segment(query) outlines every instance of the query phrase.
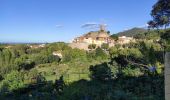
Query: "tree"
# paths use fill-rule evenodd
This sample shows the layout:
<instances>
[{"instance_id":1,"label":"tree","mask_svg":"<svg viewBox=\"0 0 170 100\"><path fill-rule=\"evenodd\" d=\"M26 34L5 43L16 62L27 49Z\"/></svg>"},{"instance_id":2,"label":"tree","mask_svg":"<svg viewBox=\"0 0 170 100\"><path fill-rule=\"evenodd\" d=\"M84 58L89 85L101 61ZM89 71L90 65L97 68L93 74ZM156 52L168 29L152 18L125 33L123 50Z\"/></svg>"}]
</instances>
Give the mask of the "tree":
<instances>
[{"instance_id":1,"label":"tree","mask_svg":"<svg viewBox=\"0 0 170 100\"><path fill-rule=\"evenodd\" d=\"M107 33L109 36L111 32L109 31L107 31Z\"/></svg>"},{"instance_id":2,"label":"tree","mask_svg":"<svg viewBox=\"0 0 170 100\"><path fill-rule=\"evenodd\" d=\"M115 46L118 50L119 49L123 46L120 44L115 44Z\"/></svg>"},{"instance_id":3,"label":"tree","mask_svg":"<svg viewBox=\"0 0 170 100\"><path fill-rule=\"evenodd\" d=\"M62 59L58 56L50 55L48 57L49 63L55 62L59 63L61 60Z\"/></svg>"},{"instance_id":4,"label":"tree","mask_svg":"<svg viewBox=\"0 0 170 100\"><path fill-rule=\"evenodd\" d=\"M111 58L117 57L118 55L118 48L114 47L110 47L112 48L109 48L109 53Z\"/></svg>"},{"instance_id":5,"label":"tree","mask_svg":"<svg viewBox=\"0 0 170 100\"><path fill-rule=\"evenodd\" d=\"M72 61L78 59L76 60L81 60L82 61L86 60L86 51L85 50L81 50L76 48L72 49L67 49L62 52L63 58L63 60L61 61L66 62Z\"/></svg>"},{"instance_id":6,"label":"tree","mask_svg":"<svg viewBox=\"0 0 170 100\"><path fill-rule=\"evenodd\" d=\"M156 22L152 20L148 21L147 25L148 23L148 27L149 29L154 28L152 29L157 28L158 28L158 26L157 22Z\"/></svg>"},{"instance_id":7,"label":"tree","mask_svg":"<svg viewBox=\"0 0 170 100\"><path fill-rule=\"evenodd\" d=\"M137 34L133 37L136 39L145 39L145 36L147 35L143 34ZM147 33L146 31L145 33Z\"/></svg>"},{"instance_id":8,"label":"tree","mask_svg":"<svg viewBox=\"0 0 170 100\"><path fill-rule=\"evenodd\" d=\"M29 49L29 46L28 46L24 44L17 44L11 49L17 50L19 53L19 55L22 55L27 53L27 49Z\"/></svg>"},{"instance_id":9,"label":"tree","mask_svg":"<svg viewBox=\"0 0 170 100\"><path fill-rule=\"evenodd\" d=\"M109 46L109 44L105 43L104 42L101 46L102 49L107 50L108 50Z\"/></svg>"},{"instance_id":10,"label":"tree","mask_svg":"<svg viewBox=\"0 0 170 100\"><path fill-rule=\"evenodd\" d=\"M156 25L160 27L162 27L164 24L165 28L165 30L168 25L169 25L170 21L170 1L168 0L158 0L156 4L151 8L153 8L151 12L151 16L153 17L153 21L151 21L149 22L152 28L152 25Z\"/></svg>"},{"instance_id":11,"label":"tree","mask_svg":"<svg viewBox=\"0 0 170 100\"><path fill-rule=\"evenodd\" d=\"M92 66L90 66L89 70L91 73L91 78L95 80L106 81L111 79L112 78L112 74L111 70L108 65L107 63L101 63L103 64Z\"/></svg>"},{"instance_id":12,"label":"tree","mask_svg":"<svg viewBox=\"0 0 170 100\"><path fill-rule=\"evenodd\" d=\"M16 90L25 86L24 85L23 76L25 75L21 75L23 74L17 71L12 71L11 73L7 75L3 81L2 81L0 85L0 89L4 89L5 88L9 90L7 91L11 91Z\"/></svg>"},{"instance_id":13,"label":"tree","mask_svg":"<svg viewBox=\"0 0 170 100\"><path fill-rule=\"evenodd\" d=\"M152 46L149 50L148 56L149 54L149 60L152 65L156 63L156 57L155 52L153 47Z\"/></svg>"},{"instance_id":14,"label":"tree","mask_svg":"<svg viewBox=\"0 0 170 100\"><path fill-rule=\"evenodd\" d=\"M34 67L35 66L35 62L30 59L25 58L25 56L23 56L19 58L16 58L13 64L14 65L18 66L18 70L28 70Z\"/></svg>"},{"instance_id":15,"label":"tree","mask_svg":"<svg viewBox=\"0 0 170 100\"><path fill-rule=\"evenodd\" d=\"M88 44L88 49L92 50L96 48L96 44L90 44L89 46Z\"/></svg>"},{"instance_id":16,"label":"tree","mask_svg":"<svg viewBox=\"0 0 170 100\"><path fill-rule=\"evenodd\" d=\"M110 37L115 40L117 41L118 39L118 35L116 34L112 34Z\"/></svg>"},{"instance_id":17,"label":"tree","mask_svg":"<svg viewBox=\"0 0 170 100\"><path fill-rule=\"evenodd\" d=\"M57 50L58 51L63 51L69 49L71 49L71 47L69 47L66 43L62 42L59 42L55 43L51 43L47 45L48 50L47 48L48 52L52 53L52 52Z\"/></svg>"},{"instance_id":18,"label":"tree","mask_svg":"<svg viewBox=\"0 0 170 100\"><path fill-rule=\"evenodd\" d=\"M157 27L163 27L164 25L165 30L168 25L169 27L170 21L170 0L158 0L156 4L151 8L153 8L151 12L151 16L153 17L153 21L150 21L156 23L157 29L159 28ZM164 51L163 52L163 59L164 57L165 54L164 53L165 51L164 46L162 46ZM167 44L162 44L165 45Z\"/></svg>"},{"instance_id":19,"label":"tree","mask_svg":"<svg viewBox=\"0 0 170 100\"><path fill-rule=\"evenodd\" d=\"M46 82L46 80L44 76L43 77L42 73L38 73L37 78L36 76L37 82L38 83L42 83Z\"/></svg>"},{"instance_id":20,"label":"tree","mask_svg":"<svg viewBox=\"0 0 170 100\"><path fill-rule=\"evenodd\" d=\"M63 89L65 85L64 81L63 76L60 76L59 80L55 80L54 87L56 89L57 93L61 94L63 91Z\"/></svg>"},{"instance_id":21,"label":"tree","mask_svg":"<svg viewBox=\"0 0 170 100\"><path fill-rule=\"evenodd\" d=\"M107 59L108 56L107 55L100 47L96 48L95 52L96 50L96 55L95 53L96 57L96 58L101 59Z\"/></svg>"},{"instance_id":22,"label":"tree","mask_svg":"<svg viewBox=\"0 0 170 100\"><path fill-rule=\"evenodd\" d=\"M131 57L138 59L136 58L142 58L143 56L141 52L138 48L131 48L129 49L128 50L128 56Z\"/></svg>"}]
</instances>

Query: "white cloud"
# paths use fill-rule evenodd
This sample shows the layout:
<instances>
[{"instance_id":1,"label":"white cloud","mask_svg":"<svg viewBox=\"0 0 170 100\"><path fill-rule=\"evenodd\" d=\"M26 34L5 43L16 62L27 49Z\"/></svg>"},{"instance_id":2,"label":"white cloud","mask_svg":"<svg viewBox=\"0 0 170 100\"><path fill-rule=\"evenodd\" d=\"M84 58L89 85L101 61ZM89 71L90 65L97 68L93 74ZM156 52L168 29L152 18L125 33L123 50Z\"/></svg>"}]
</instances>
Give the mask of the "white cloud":
<instances>
[{"instance_id":1,"label":"white cloud","mask_svg":"<svg viewBox=\"0 0 170 100\"><path fill-rule=\"evenodd\" d=\"M148 26L148 24L144 24L144 25L135 26L138 28L147 28ZM131 29L135 27L131 27L123 29L123 31L126 31Z\"/></svg>"},{"instance_id":2,"label":"white cloud","mask_svg":"<svg viewBox=\"0 0 170 100\"><path fill-rule=\"evenodd\" d=\"M82 28L91 27L95 27L99 24L95 22L87 22L81 25Z\"/></svg>"},{"instance_id":3,"label":"white cloud","mask_svg":"<svg viewBox=\"0 0 170 100\"><path fill-rule=\"evenodd\" d=\"M64 26L62 25L56 25L56 28L62 28Z\"/></svg>"},{"instance_id":4,"label":"white cloud","mask_svg":"<svg viewBox=\"0 0 170 100\"><path fill-rule=\"evenodd\" d=\"M123 31L126 31L130 29L131 28L127 28L123 29Z\"/></svg>"},{"instance_id":5,"label":"white cloud","mask_svg":"<svg viewBox=\"0 0 170 100\"><path fill-rule=\"evenodd\" d=\"M138 28L147 28L148 26L148 24L146 24L138 26Z\"/></svg>"},{"instance_id":6,"label":"white cloud","mask_svg":"<svg viewBox=\"0 0 170 100\"><path fill-rule=\"evenodd\" d=\"M109 25L105 24L94 22L87 22L81 25L82 28L91 28L89 29L99 28L101 24L102 25L107 26Z\"/></svg>"}]
</instances>

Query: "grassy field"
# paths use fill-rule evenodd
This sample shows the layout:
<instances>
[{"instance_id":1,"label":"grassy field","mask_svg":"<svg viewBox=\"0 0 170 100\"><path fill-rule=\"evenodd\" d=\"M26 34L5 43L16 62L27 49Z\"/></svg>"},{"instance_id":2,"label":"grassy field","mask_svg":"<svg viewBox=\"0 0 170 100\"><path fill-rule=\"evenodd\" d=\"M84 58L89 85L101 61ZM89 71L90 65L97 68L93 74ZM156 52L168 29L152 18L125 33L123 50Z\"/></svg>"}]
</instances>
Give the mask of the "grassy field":
<instances>
[{"instance_id":1,"label":"grassy field","mask_svg":"<svg viewBox=\"0 0 170 100\"><path fill-rule=\"evenodd\" d=\"M36 66L36 69L44 75L47 81L52 81L54 82L57 78L58 80L60 76L64 76L63 77L66 83L71 82L77 81L81 79L83 79L90 80L89 75L89 66L93 64L90 64L77 62L73 63L63 64L58 64L60 65L53 63L55 64L43 64ZM97 63L96 61L95 63Z\"/></svg>"}]
</instances>

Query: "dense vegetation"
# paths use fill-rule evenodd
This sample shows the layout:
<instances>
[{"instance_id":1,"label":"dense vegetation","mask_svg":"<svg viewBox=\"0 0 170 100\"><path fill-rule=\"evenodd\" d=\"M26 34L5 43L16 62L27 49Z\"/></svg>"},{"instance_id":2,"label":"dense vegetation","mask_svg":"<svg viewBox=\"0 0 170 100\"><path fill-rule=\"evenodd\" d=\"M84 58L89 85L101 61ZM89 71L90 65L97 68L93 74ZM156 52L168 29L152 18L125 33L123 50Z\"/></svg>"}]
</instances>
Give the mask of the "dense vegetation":
<instances>
[{"instance_id":1,"label":"dense vegetation","mask_svg":"<svg viewBox=\"0 0 170 100\"><path fill-rule=\"evenodd\" d=\"M117 44L113 47L109 48L107 44L103 44L100 48L93 44L88 47L91 51L87 51L78 49L73 49L68 46L68 44L61 42L48 44L44 47L35 48L31 48L29 45L25 44L8 45L0 44L0 99L3 100L164 100L164 57L166 51L170 51L170 30L166 28L169 24L170 2L169 0L158 0L158 2L154 5L151 13L153 20L148 22L150 30L149 31L139 32L137 28L133 29L134 32L130 32L130 36L132 35L137 40L128 44L121 45ZM55 52L63 54L61 56L52 54ZM112 35L111 38L117 39L117 35ZM159 28L165 26L164 30L159 30Z\"/></svg>"},{"instance_id":2,"label":"dense vegetation","mask_svg":"<svg viewBox=\"0 0 170 100\"><path fill-rule=\"evenodd\" d=\"M26 44L8 45L1 45L0 54L0 95L0 99L5 100L5 99L26 100L57 100L55 99L62 100L164 100L164 81L163 74L164 66L163 62L164 51L163 47L168 47L169 43L169 38L167 38L169 30L161 30L161 35L156 32L158 31L149 31L145 33L141 33L136 35L136 41L128 44L122 45L117 45L113 47L109 48L107 44L103 44L100 48L92 45L88 47L92 49L88 51L70 48L66 43L61 42L48 44L44 47L38 48L32 48ZM53 52L58 52L62 54L62 57L53 54ZM166 41L166 45L162 46L161 41Z\"/></svg>"}]
</instances>

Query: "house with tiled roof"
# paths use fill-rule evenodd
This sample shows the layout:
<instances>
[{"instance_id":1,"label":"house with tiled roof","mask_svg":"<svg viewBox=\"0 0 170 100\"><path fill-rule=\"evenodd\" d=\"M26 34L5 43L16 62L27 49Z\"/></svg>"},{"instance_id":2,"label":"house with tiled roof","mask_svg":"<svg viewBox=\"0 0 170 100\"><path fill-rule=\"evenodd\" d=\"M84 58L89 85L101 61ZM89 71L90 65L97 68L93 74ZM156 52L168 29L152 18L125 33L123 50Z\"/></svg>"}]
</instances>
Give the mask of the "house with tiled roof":
<instances>
[{"instance_id":1,"label":"house with tiled roof","mask_svg":"<svg viewBox=\"0 0 170 100\"><path fill-rule=\"evenodd\" d=\"M83 35L83 36L78 37L73 40L73 43L81 43L94 44L99 45L99 46L104 43L110 43L114 41L114 40L111 39L110 36L105 30L101 29L98 31L92 31L88 33Z\"/></svg>"}]
</instances>

